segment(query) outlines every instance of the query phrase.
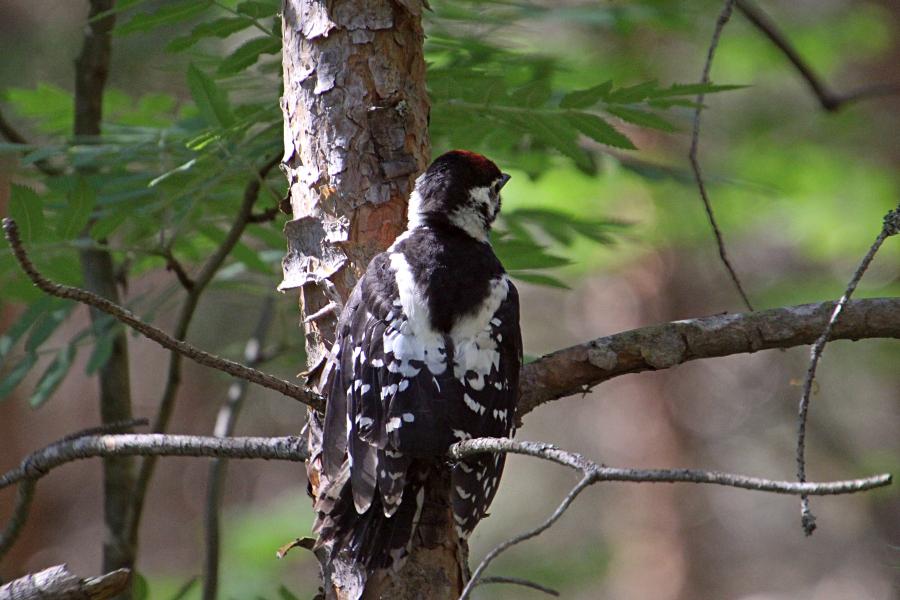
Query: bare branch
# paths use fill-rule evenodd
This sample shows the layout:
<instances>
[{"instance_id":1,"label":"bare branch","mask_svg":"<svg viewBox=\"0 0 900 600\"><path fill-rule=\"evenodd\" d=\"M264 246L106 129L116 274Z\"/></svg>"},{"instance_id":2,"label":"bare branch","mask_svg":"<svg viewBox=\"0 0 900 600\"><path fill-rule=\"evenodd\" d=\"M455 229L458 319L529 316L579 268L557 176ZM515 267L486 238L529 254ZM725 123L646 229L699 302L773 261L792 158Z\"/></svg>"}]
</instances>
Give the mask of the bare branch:
<instances>
[{"instance_id":1,"label":"bare branch","mask_svg":"<svg viewBox=\"0 0 900 600\"><path fill-rule=\"evenodd\" d=\"M13 581L0 587L0 600L104 600L116 596L125 590L130 582L130 570L120 569L98 577L81 579L72 574L65 565L58 565Z\"/></svg>"},{"instance_id":2,"label":"bare branch","mask_svg":"<svg viewBox=\"0 0 900 600\"><path fill-rule=\"evenodd\" d=\"M273 221L277 216L279 212L279 208L276 206L267 209L260 213L252 213L248 219L249 223L261 223Z\"/></svg>"},{"instance_id":3,"label":"bare branch","mask_svg":"<svg viewBox=\"0 0 900 600\"><path fill-rule=\"evenodd\" d=\"M295 436L275 437L239 437L221 438L206 436L151 434L111 434L85 437L57 442L30 454L16 467L0 476L0 489L23 481L39 479L55 468L73 461L97 457L126 456L223 457L228 458L278 460L302 462L307 456L304 440Z\"/></svg>"},{"instance_id":4,"label":"bare branch","mask_svg":"<svg viewBox=\"0 0 900 600\"><path fill-rule=\"evenodd\" d=\"M0 534L0 559L11 549L22 530L29 515L31 506L34 497L35 485L35 481L27 480L21 483L18 488L12 515L9 520L6 526Z\"/></svg>"},{"instance_id":5,"label":"bare branch","mask_svg":"<svg viewBox=\"0 0 900 600\"><path fill-rule=\"evenodd\" d=\"M844 94L835 93L813 70L806 62L770 17L750 0L736 0L736 6L753 25L769 38L772 43L780 50L796 69L808 86L824 110L831 112L836 112L848 104L871 98L900 94L900 83L882 83L865 86Z\"/></svg>"},{"instance_id":6,"label":"bare branch","mask_svg":"<svg viewBox=\"0 0 900 600\"><path fill-rule=\"evenodd\" d=\"M693 124L689 158L695 181L699 191L702 202L716 241L720 259L727 270L731 279L748 310L754 310L736 272L728 258L722 234L717 224L700 167L698 156L701 117L705 94L702 92L697 95ZM731 16L735 0L726 0L717 20L713 35L708 48L707 56L700 82L707 85L710 81L709 77L712 64L722 31L729 20Z\"/></svg>"},{"instance_id":7,"label":"bare branch","mask_svg":"<svg viewBox=\"0 0 900 600\"><path fill-rule=\"evenodd\" d=\"M160 251L158 255L166 260L166 270L174 272L181 286L189 293L194 289L195 283L190 277L181 263L175 257L170 248L167 247Z\"/></svg>"},{"instance_id":8,"label":"bare branch","mask_svg":"<svg viewBox=\"0 0 900 600\"><path fill-rule=\"evenodd\" d=\"M503 542L491 550L481 562L473 573L471 578L467 583L460 596L460 600L466 600L477 585L481 575L490 563L500 554L512 546L537 536L550 527L561 517L578 495L592 483L590 476L585 475L579 482L567 495L554 512L540 525L532 529Z\"/></svg>"},{"instance_id":9,"label":"bare branch","mask_svg":"<svg viewBox=\"0 0 900 600\"><path fill-rule=\"evenodd\" d=\"M130 311L101 297L81 289L52 282L39 273L29 259L19 238L17 226L12 219L3 218L3 228L7 239L20 266L36 286L46 293L54 296L79 302L91 306L108 314L166 348L182 355L198 363L227 373L231 375L279 392L286 396L296 399L318 410L323 410L324 403L320 396L300 386L230 360L222 358L199 349L183 341L176 339L159 329L142 321Z\"/></svg>"},{"instance_id":10,"label":"bare branch","mask_svg":"<svg viewBox=\"0 0 900 600\"><path fill-rule=\"evenodd\" d=\"M806 482L805 455L806 428L811 392L818 364L825 347L839 318L862 277L868 268L875 255L887 238L900 232L900 205L884 217L882 229L858 266L841 297L834 307L828 322L810 350L810 362L805 378L798 410L797 431L797 446L796 457L798 482ZM801 498L801 522L806 536L811 535L816 528L815 517L810 510L808 497L804 494Z\"/></svg>"},{"instance_id":11,"label":"bare branch","mask_svg":"<svg viewBox=\"0 0 900 600\"><path fill-rule=\"evenodd\" d=\"M457 460L465 457L488 452L500 452L525 455L543 459L578 470L591 476L594 481L604 481L664 483L686 482L719 485L757 491L790 495L838 495L860 492L888 485L891 481L891 474L881 474L865 478L820 483L781 481L713 471L690 469L635 469L610 467L593 462L579 454L562 450L551 444L537 442L519 441L503 438L480 438L456 443L447 451L450 457Z\"/></svg>"},{"instance_id":12,"label":"bare branch","mask_svg":"<svg viewBox=\"0 0 900 600\"><path fill-rule=\"evenodd\" d=\"M554 352L524 366L521 377L522 394L518 410L520 418L543 403L570 395L583 392L590 387L621 375L651 370L662 370L693 360L754 352L767 349L786 348L813 343L825 327L833 308L833 301L746 313L724 314L655 325L603 337ZM841 319L834 327L830 339L900 338L900 298L858 299L846 304Z\"/></svg>"},{"instance_id":13,"label":"bare branch","mask_svg":"<svg viewBox=\"0 0 900 600\"><path fill-rule=\"evenodd\" d=\"M608 467L589 460L579 454L561 450L551 444L512 440L505 438L482 438L455 443L448 451L450 457L457 460L470 456L487 452L499 452L520 454L543 459L580 471L584 477L570 491L551 516L538 526L501 543L490 551L474 571L459 600L467 599L488 565L500 554L512 546L538 535L553 525L585 488L597 482L610 481L663 483L685 482L711 484L782 494L833 495L855 493L889 485L891 481L891 474L882 474L860 479L819 483L799 483L773 480L719 472L693 469L636 469Z\"/></svg>"},{"instance_id":14,"label":"bare branch","mask_svg":"<svg viewBox=\"0 0 900 600\"><path fill-rule=\"evenodd\" d=\"M35 480L25 480L19 486L13 512L5 528L0 534L0 559L11 549L17 539L28 517L34 494ZM130 429L134 427L147 424L146 419L134 419L125 421L110 423L90 428L66 436L59 441L64 442L87 436L112 433Z\"/></svg>"},{"instance_id":15,"label":"bare branch","mask_svg":"<svg viewBox=\"0 0 900 600\"><path fill-rule=\"evenodd\" d=\"M560 596L559 592L553 589L525 579L501 576L494 576L490 577L482 577L479 582L479 585L490 584L508 584L517 585L530 588L544 593L551 596L556 597Z\"/></svg>"},{"instance_id":16,"label":"bare branch","mask_svg":"<svg viewBox=\"0 0 900 600\"><path fill-rule=\"evenodd\" d=\"M210 461L206 503L204 516L205 524L205 554L203 580L203 599L215 600L217 596L219 573L220 535L219 513L226 472L227 460L217 458ZM232 435L245 398L248 385L245 380L235 380L229 388L227 400L220 408L213 433L217 437L228 437ZM262 360L262 348L274 314L274 299L271 295L265 298L258 322L252 335L245 345L244 358L248 366L256 368Z\"/></svg>"}]
</instances>

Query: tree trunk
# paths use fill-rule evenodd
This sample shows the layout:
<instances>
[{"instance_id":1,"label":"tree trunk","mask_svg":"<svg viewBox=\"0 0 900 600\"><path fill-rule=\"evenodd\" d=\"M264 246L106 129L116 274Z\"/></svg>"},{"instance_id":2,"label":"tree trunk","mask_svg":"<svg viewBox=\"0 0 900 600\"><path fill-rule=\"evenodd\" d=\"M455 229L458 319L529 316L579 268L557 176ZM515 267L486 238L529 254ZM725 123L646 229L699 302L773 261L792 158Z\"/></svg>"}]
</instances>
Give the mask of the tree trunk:
<instances>
[{"instance_id":1,"label":"tree trunk","mask_svg":"<svg viewBox=\"0 0 900 600\"><path fill-rule=\"evenodd\" d=\"M404 228L406 204L415 178L427 165L429 152L428 115L420 0L283 0L284 125L284 169L289 182L292 219L284 226L289 250L283 262L284 280L279 289L299 289L303 315L318 315L306 325L309 377L313 385L332 339L337 310L321 312L331 303L341 304L373 256L386 248ZM406 565L398 574L379 574L368 581L365 597L452 599L460 594L465 557L464 544L458 543L448 509L448 484L439 480L428 490L432 515L423 514L422 521L433 523L428 529L421 527ZM318 493L320 476L318 456L313 456L307 466L313 496ZM341 581L326 582L329 592L341 597Z\"/></svg>"},{"instance_id":2,"label":"tree trunk","mask_svg":"<svg viewBox=\"0 0 900 600\"><path fill-rule=\"evenodd\" d=\"M85 27L82 48L75 64L75 87L74 136L83 143L95 143L101 134L103 97L111 59L112 32L116 15L110 12L115 6L115 0L91 0L88 21ZM104 516L106 529L103 548L103 571L107 572L123 568L132 569L135 561L135 540L130 539L127 523L130 502L135 480L134 458L129 457L104 458ZM125 330L120 328L114 337L110 356L99 372L101 422L107 424L132 420L128 350ZM84 249L79 252L85 288L117 304L121 304L116 281L115 267L110 251L103 249ZM95 326L102 321L102 312L92 309L89 314ZM119 598L130 598L130 593L126 590Z\"/></svg>"}]
</instances>

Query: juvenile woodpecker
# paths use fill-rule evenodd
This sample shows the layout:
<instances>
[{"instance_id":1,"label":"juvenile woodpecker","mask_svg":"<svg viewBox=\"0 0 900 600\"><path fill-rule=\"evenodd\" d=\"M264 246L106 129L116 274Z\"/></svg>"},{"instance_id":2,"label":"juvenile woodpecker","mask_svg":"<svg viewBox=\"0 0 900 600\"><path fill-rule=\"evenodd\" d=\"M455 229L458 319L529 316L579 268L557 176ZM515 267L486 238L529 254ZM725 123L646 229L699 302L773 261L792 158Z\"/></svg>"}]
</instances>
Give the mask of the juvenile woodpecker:
<instances>
[{"instance_id":1,"label":"juvenile woodpecker","mask_svg":"<svg viewBox=\"0 0 900 600\"><path fill-rule=\"evenodd\" d=\"M355 571L363 580L376 569L399 568L407 554L422 510L425 479L432 468L450 469L450 503L458 535L465 539L485 515L498 487L505 456L491 453L450 464L445 454L450 444L471 438L513 436L522 353L518 293L492 249L488 235L501 206L500 190L509 179L492 161L475 153L456 150L438 157L417 180L409 201L408 229L384 252L374 257L343 309L323 377L327 406L324 422L318 422L321 440L314 440L324 484L316 503L317 548L324 549L330 568Z\"/></svg>"}]
</instances>

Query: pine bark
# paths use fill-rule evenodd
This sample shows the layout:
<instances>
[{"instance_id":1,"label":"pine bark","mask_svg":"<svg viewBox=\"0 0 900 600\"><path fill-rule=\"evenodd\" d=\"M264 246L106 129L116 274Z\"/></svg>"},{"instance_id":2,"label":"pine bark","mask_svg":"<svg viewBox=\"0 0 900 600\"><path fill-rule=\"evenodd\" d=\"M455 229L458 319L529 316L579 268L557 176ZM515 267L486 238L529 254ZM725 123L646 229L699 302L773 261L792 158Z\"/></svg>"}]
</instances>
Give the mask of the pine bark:
<instances>
[{"instance_id":1,"label":"pine bark","mask_svg":"<svg viewBox=\"0 0 900 600\"><path fill-rule=\"evenodd\" d=\"M292 218L285 226L288 250L283 262L284 280L279 289L299 289L302 315L316 315L331 303L342 303L374 255L385 249L404 228L407 202L416 176L427 166L430 151L428 133L429 106L426 89L420 0L283 0L284 127L283 168L289 181ZM432 522L430 527L421 527L406 565L399 573L381 573L369 579L364 598L455 598L460 594L465 558L464 546L456 538L448 506L448 482L437 480L429 489L429 515L423 514L422 522ZM313 386L333 337L337 311L322 314L306 325L309 377ZM321 474L316 456L306 465L313 495L318 493ZM347 597L339 580L326 585L330 596Z\"/></svg>"}]
</instances>

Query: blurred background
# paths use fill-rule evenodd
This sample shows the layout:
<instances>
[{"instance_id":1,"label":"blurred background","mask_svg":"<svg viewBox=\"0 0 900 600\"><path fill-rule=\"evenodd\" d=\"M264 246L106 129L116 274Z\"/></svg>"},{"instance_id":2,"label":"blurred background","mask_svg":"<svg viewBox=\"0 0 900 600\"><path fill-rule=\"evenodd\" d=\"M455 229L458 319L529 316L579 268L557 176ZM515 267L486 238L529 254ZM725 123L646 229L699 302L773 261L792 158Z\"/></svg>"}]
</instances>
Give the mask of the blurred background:
<instances>
[{"instance_id":1,"label":"blurred background","mask_svg":"<svg viewBox=\"0 0 900 600\"><path fill-rule=\"evenodd\" d=\"M425 18L433 97L433 155L456 146L483 151L515 175L504 191L503 260L521 260L522 328L528 357L641 325L744 309L720 262L687 162L692 107L677 104L644 106L661 122L607 109L607 118L638 150L617 149L581 137L576 156L497 119L467 125L450 93L467 94L462 69L499 82L508 96L538 82L550 92L540 103L611 80L616 88L658 80L660 86L698 81L720 2L436 2ZM210 73L250 124L232 154L253 165L281 150L278 53L257 52L251 64L230 72L218 66L258 31L190 39L198 24L235 13L237 2L214 3L219 16L202 13L116 35L107 98L108 131L121 139L90 156L66 143L73 74L87 12L85 1L5 0L0 7L0 103L8 119L36 144L28 160L107 160L121 152L159 152L141 173L146 178L167 177L152 194L186 190L175 205L104 189L118 258L131 265L126 300L134 309L170 330L181 294L163 259L143 250L155 232L181 219L208 225L201 236L184 234L174 247L191 261L203 257L240 198L238 180L210 179L230 164L197 141L209 129L185 74L189 64ZM866 99L833 114L823 110L800 77L770 41L736 12L724 32L711 76L714 83L747 86L706 96L700 156L729 255L757 309L837 298L900 194L900 95ZM553 529L501 556L490 574L525 577L559 590L563 598L688 600L695 598L857 600L900 598L900 493L897 485L876 492L811 500L820 527L810 539L803 536L796 498L698 485L602 484L588 489ZM585 394L544 405L528 416L518 438L551 442L611 466L704 468L781 479L794 478L795 412L808 359L806 347L690 363L668 371L619 377ZM894 339L831 343L823 356L809 421L808 474L813 481L900 471L900 347ZM312 597L318 584L314 560L302 549L277 562L274 550L295 537L309 535L312 516L301 465L233 460L228 468L223 517L222 598L277 598L282 585L299 597ZM900 4L893 0L800 0L760 3L814 69L838 92L900 79ZM0 578L9 579L65 561L80 576L98 574L103 533L100 462L86 461L65 466L40 481L31 517L18 544L0 563ZM0 401L0 472L13 467L30 451L98 422L96 380L84 373L93 357L92 338L78 340L81 351L52 397L34 402L34 393L53 354L87 327L87 310L80 306L58 318L32 371ZM162 459L151 487L142 528L138 566L154 598L168 598L200 572L207 469L205 459ZM203 299L188 338L197 345L237 359L280 278L282 216L253 226L245 250L228 262ZM473 566L493 545L542 521L576 482L576 474L547 463L512 455L491 513L471 538ZM171 432L209 434L230 382L220 374L186 362ZM296 296L275 294L273 323L266 336L264 369L289 379L305 367ZM298 434L306 417L301 405L251 386L236 435ZM153 418L169 356L153 343L129 334L134 413ZM900 244L889 239L859 287L858 297L900 296ZM6 146L0 157L0 213L6 215L15 184L33 185L54 215L54 184L34 184L35 172ZM15 274L3 250L0 331L8 330L36 296ZM78 265L66 262L73 245L46 243L35 257L59 278L77 280ZM478 590L481 598L539 598L535 591L492 584ZM272 206L285 188L276 170L259 202ZM162 9L166 2L139 2L119 22ZM0 364L0 377L7 377L24 351L20 341ZM0 490L0 520L10 515L15 491ZM127 218L142 209L132 201L159 208L136 226ZM146 185L133 171L121 184ZM273 13L254 17L270 28Z\"/></svg>"}]
</instances>

